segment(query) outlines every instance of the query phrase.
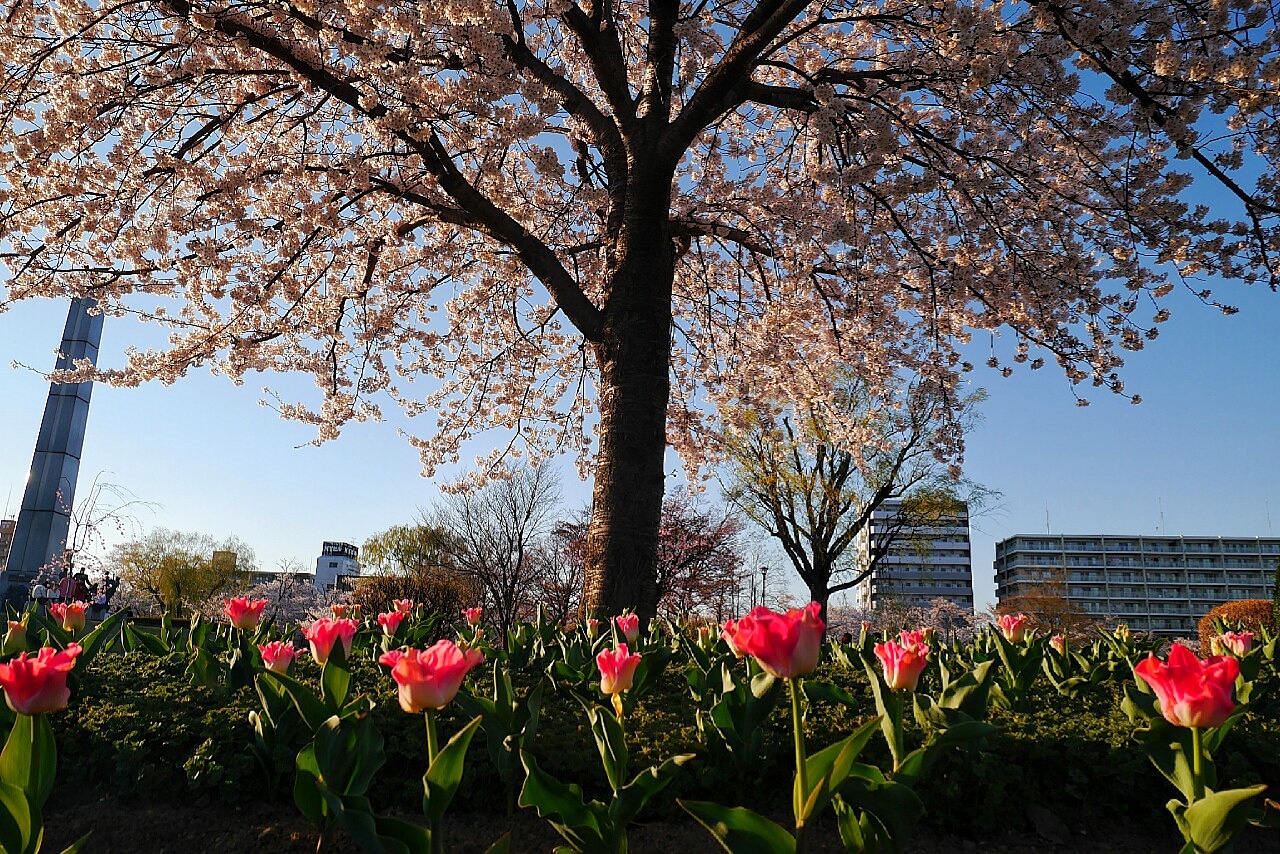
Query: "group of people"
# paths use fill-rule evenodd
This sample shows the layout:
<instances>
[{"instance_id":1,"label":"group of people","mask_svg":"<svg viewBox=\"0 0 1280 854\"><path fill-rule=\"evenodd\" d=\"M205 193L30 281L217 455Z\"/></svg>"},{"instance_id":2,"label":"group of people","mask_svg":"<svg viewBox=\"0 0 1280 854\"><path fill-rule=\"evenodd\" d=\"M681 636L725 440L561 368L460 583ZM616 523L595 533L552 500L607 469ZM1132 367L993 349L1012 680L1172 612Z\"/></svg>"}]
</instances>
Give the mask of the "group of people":
<instances>
[{"instance_id":1,"label":"group of people","mask_svg":"<svg viewBox=\"0 0 1280 854\"><path fill-rule=\"evenodd\" d=\"M56 583L47 585L37 577L30 591L30 601L42 609L52 603L63 601L69 602L78 601L84 602L89 606L87 615L90 620L99 621L105 618L109 610L110 601L119 585L118 579L109 575L102 581L93 585L84 571L73 573L66 569Z\"/></svg>"}]
</instances>

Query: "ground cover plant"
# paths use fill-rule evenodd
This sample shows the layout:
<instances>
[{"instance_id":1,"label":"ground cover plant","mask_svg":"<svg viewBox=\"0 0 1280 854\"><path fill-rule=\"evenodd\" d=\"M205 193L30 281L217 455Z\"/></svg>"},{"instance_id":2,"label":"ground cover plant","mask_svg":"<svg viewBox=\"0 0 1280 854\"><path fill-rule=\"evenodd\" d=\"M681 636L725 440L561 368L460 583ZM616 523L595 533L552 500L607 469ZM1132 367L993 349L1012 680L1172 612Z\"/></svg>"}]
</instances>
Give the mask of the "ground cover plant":
<instances>
[{"instance_id":1,"label":"ground cover plant","mask_svg":"<svg viewBox=\"0 0 1280 854\"><path fill-rule=\"evenodd\" d=\"M1222 850L1238 837L1275 841L1274 812L1267 798L1280 783L1280 716L1275 715L1276 638L1221 626L1217 655L1200 656L1119 630L1088 639L1038 638L1013 616L962 645L911 629L836 644L825 638L816 606L778 614L761 608L723 626L654 622L642 627L634 616L564 629L542 619L514 625L500 638L477 609L458 615L427 614L405 599L378 616L351 610L300 628L262 624L254 602L230 600L226 619L146 635L120 615L87 632L74 616L28 613L11 622L0 669L8 743L0 756L0 842L6 850L40 851L43 803L62 786L171 805L178 816L193 803L293 805L311 825L322 849L382 851L547 850L546 838L504 835L504 816L546 821L565 851L627 851L637 820L685 827L703 849L909 851L916 834L944 832L972 839L1042 823L1124 825L1186 852Z\"/></svg>"}]
</instances>

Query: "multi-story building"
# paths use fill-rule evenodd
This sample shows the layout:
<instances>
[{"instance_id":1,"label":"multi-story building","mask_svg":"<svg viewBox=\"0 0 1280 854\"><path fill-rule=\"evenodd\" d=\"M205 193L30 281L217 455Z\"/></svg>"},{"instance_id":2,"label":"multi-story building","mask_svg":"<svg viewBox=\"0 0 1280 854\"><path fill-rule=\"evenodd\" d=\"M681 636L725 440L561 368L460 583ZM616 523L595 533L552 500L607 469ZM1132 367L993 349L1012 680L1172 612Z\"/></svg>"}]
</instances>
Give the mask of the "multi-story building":
<instances>
[{"instance_id":1,"label":"multi-story building","mask_svg":"<svg viewBox=\"0 0 1280 854\"><path fill-rule=\"evenodd\" d=\"M1134 629L1174 637L1195 636L1198 622L1212 607L1227 601L1271 597L1276 564L1280 557L1280 539L1211 537L1018 534L997 543L994 563L997 601L1008 602L1052 588L1064 597L1069 608L1114 624L1123 623Z\"/></svg>"},{"instance_id":2,"label":"multi-story building","mask_svg":"<svg viewBox=\"0 0 1280 854\"><path fill-rule=\"evenodd\" d=\"M317 559L314 577L315 586L323 593L331 592L336 589L345 589L350 583L350 579L359 576L358 547L349 543L325 541L322 548L322 555Z\"/></svg>"},{"instance_id":3,"label":"multi-story building","mask_svg":"<svg viewBox=\"0 0 1280 854\"><path fill-rule=\"evenodd\" d=\"M16 527L16 520L12 519L0 519L0 571L5 568L12 545Z\"/></svg>"},{"instance_id":4,"label":"multi-story building","mask_svg":"<svg viewBox=\"0 0 1280 854\"><path fill-rule=\"evenodd\" d=\"M932 506L927 512L905 511L902 500L891 500L884 503L873 513L868 529L858 545L865 564L870 567L870 574L857 586L855 597L859 606L874 609L888 603L909 607L927 606L940 597L972 612L974 603L968 505L961 501L948 502L945 507Z\"/></svg>"}]
</instances>

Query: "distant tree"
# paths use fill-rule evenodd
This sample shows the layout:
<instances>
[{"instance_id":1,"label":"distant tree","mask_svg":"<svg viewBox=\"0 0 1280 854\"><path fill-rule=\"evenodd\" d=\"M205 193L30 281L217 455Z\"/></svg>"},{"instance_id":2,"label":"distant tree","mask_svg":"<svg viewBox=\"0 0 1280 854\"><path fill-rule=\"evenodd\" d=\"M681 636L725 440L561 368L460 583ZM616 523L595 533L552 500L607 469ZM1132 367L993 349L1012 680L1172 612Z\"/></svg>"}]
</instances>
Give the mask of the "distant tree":
<instances>
[{"instance_id":1,"label":"distant tree","mask_svg":"<svg viewBox=\"0 0 1280 854\"><path fill-rule=\"evenodd\" d=\"M142 511L154 511L158 504L140 499L125 487L102 480L105 472L98 472L87 491L82 490L70 514L70 522L63 569L94 571L104 568L105 550L108 535L121 538L141 535L141 526L136 514Z\"/></svg>"},{"instance_id":2,"label":"distant tree","mask_svg":"<svg viewBox=\"0 0 1280 854\"><path fill-rule=\"evenodd\" d=\"M243 593L246 597L254 599L265 599L269 602L264 611L264 617L271 620L278 626L295 625L304 622L314 613L328 604L327 597L316 588L313 578L299 561L292 559L282 559L270 579L251 586Z\"/></svg>"},{"instance_id":3,"label":"distant tree","mask_svg":"<svg viewBox=\"0 0 1280 854\"><path fill-rule=\"evenodd\" d=\"M363 573L376 575L395 574L415 574L427 569L447 567L449 557L449 536L447 532L428 524L411 524L394 526L367 539L361 547L360 558Z\"/></svg>"},{"instance_id":4,"label":"distant tree","mask_svg":"<svg viewBox=\"0 0 1280 854\"><path fill-rule=\"evenodd\" d=\"M123 583L147 597L164 611L174 616L182 616L186 609L200 609L212 600L242 590L247 574L257 569L253 550L235 537L218 540L206 534L181 532L161 528L154 530L145 537L115 546L111 558Z\"/></svg>"},{"instance_id":5,"label":"distant tree","mask_svg":"<svg viewBox=\"0 0 1280 854\"><path fill-rule=\"evenodd\" d=\"M445 626L452 626L459 620L462 610L475 604L479 593L467 579L445 568L430 566L402 573L363 575L354 580L351 591L345 598L352 604L359 604L366 615L373 615L393 609L394 600L409 599L423 607L424 613L442 615L445 619Z\"/></svg>"},{"instance_id":6,"label":"distant tree","mask_svg":"<svg viewBox=\"0 0 1280 854\"><path fill-rule=\"evenodd\" d=\"M500 641L505 641L507 629L519 619L531 616L537 604L539 574L541 570L540 551L546 536L550 533L560 502L559 486L548 464L509 471L506 477L494 480L479 488L452 492L424 516L424 522L446 534L445 548L451 570L467 581L483 599L470 604L484 604L486 621L496 627Z\"/></svg>"},{"instance_id":7,"label":"distant tree","mask_svg":"<svg viewBox=\"0 0 1280 854\"><path fill-rule=\"evenodd\" d=\"M1031 618L1030 626L1043 635L1063 634L1069 638L1082 638L1090 635L1107 624L1107 615L1085 612L1074 604L1068 594L1068 578L1066 569L1060 567L1042 570L1044 577L1039 582L1023 583L1016 592L1002 598L996 610L996 614L1024 613Z\"/></svg>"},{"instance_id":8,"label":"distant tree","mask_svg":"<svg viewBox=\"0 0 1280 854\"><path fill-rule=\"evenodd\" d=\"M560 625L565 625L574 620L580 611L582 590L584 581L582 552L586 541L581 535L582 527L562 523L555 526L550 535L544 538L537 550L537 560L539 568L537 575L537 602L546 610L547 618Z\"/></svg>"},{"instance_id":9,"label":"distant tree","mask_svg":"<svg viewBox=\"0 0 1280 854\"><path fill-rule=\"evenodd\" d=\"M1280 560L1277 560L1273 572L1273 593L1272 597L1273 619L1273 625L1280 626Z\"/></svg>"},{"instance_id":10,"label":"distant tree","mask_svg":"<svg viewBox=\"0 0 1280 854\"><path fill-rule=\"evenodd\" d=\"M870 574L876 558L890 551L912 527L926 526L961 498L975 500L983 491L964 481L944 449L962 445L963 432L975 418L974 408L985 396L977 392L957 406L948 390L920 380L888 393L878 393L858 378L845 372L835 413L820 407L792 407L772 417L755 416L727 435L728 467L726 495L778 542L811 595L825 610L832 594L854 587ZM896 526L871 543L872 551L859 554L860 537L868 534L873 515L890 499L903 499ZM850 421L861 426L855 440L839 426Z\"/></svg>"}]
</instances>

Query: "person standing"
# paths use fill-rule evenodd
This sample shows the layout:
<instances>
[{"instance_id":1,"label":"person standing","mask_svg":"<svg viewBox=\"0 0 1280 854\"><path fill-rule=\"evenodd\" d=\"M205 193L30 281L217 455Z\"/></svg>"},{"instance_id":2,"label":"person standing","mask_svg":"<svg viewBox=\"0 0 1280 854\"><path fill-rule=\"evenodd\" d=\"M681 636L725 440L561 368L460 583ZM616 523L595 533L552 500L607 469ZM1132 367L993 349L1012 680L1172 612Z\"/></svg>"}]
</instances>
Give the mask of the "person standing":
<instances>
[{"instance_id":1,"label":"person standing","mask_svg":"<svg viewBox=\"0 0 1280 854\"><path fill-rule=\"evenodd\" d=\"M48 593L47 589L41 580L37 578L30 592L30 599L36 609L43 609Z\"/></svg>"}]
</instances>

